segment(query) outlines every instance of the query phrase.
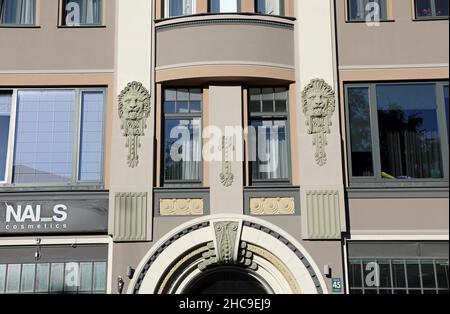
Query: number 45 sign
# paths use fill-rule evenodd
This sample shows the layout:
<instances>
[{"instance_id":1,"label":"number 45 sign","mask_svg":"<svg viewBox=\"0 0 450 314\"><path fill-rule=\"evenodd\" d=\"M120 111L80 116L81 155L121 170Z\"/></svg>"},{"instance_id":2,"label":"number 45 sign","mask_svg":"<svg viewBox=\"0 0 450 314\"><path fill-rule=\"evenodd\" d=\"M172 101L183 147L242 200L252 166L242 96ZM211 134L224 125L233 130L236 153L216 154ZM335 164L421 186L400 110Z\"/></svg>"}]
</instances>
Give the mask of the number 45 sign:
<instances>
[{"instance_id":1,"label":"number 45 sign","mask_svg":"<svg viewBox=\"0 0 450 314\"><path fill-rule=\"evenodd\" d=\"M332 289L333 293L341 293L342 291L342 282L341 278L333 278L332 281Z\"/></svg>"}]
</instances>

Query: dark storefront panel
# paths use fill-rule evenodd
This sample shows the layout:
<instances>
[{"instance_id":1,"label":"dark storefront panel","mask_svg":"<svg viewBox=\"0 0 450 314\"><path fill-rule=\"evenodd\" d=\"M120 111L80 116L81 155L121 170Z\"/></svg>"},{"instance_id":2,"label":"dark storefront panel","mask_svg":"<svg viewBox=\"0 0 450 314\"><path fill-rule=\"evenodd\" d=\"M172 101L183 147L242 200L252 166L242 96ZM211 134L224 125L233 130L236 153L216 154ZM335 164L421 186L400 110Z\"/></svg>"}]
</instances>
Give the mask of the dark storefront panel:
<instances>
[{"instance_id":1,"label":"dark storefront panel","mask_svg":"<svg viewBox=\"0 0 450 314\"><path fill-rule=\"evenodd\" d=\"M449 251L448 242L350 242L348 246L349 266L349 279L350 293L355 294L449 294Z\"/></svg>"},{"instance_id":2,"label":"dark storefront panel","mask_svg":"<svg viewBox=\"0 0 450 314\"><path fill-rule=\"evenodd\" d=\"M57 245L53 246L46 246L0 247L0 294L15 294L19 293L30 294L34 293L41 294L78 294L99 294L106 293L108 249L107 245L90 245L70 246Z\"/></svg>"}]
</instances>

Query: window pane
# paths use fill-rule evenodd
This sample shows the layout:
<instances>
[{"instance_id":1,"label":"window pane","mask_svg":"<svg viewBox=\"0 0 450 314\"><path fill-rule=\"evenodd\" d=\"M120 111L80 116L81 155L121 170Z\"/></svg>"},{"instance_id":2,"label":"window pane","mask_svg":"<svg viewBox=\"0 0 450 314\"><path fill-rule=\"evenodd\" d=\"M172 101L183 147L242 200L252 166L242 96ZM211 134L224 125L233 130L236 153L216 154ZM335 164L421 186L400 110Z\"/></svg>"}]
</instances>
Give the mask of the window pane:
<instances>
[{"instance_id":1,"label":"window pane","mask_svg":"<svg viewBox=\"0 0 450 314\"><path fill-rule=\"evenodd\" d=\"M6 274L6 270L7 266L4 264L0 264L0 294L3 294L5 292Z\"/></svg>"},{"instance_id":2,"label":"window pane","mask_svg":"<svg viewBox=\"0 0 450 314\"><path fill-rule=\"evenodd\" d=\"M263 107L262 111L266 113L274 112L274 90L271 88L263 88L262 91L262 107Z\"/></svg>"},{"instance_id":3,"label":"window pane","mask_svg":"<svg viewBox=\"0 0 450 314\"><path fill-rule=\"evenodd\" d=\"M449 262L447 261L439 261L437 262L436 263L436 267L438 286L439 288L448 289L449 287Z\"/></svg>"},{"instance_id":4,"label":"window pane","mask_svg":"<svg viewBox=\"0 0 450 314\"><path fill-rule=\"evenodd\" d=\"M444 86L444 96L445 108L447 127L447 137L448 141L450 140L450 136L449 121L449 88L448 86Z\"/></svg>"},{"instance_id":5,"label":"window pane","mask_svg":"<svg viewBox=\"0 0 450 314\"><path fill-rule=\"evenodd\" d=\"M168 5L169 7L169 11L168 9L169 16L167 17L172 17L185 15L189 15L194 13L193 10L193 0L167 0Z\"/></svg>"},{"instance_id":6,"label":"window pane","mask_svg":"<svg viewBox=\"0 0 450 314\"><path fill-rule=\"evenodd\" d=\"M286 121L282 120L266 121L268 120L253 120L250 124L256 132L252 133L257 136L251 136L250 141L251 151L255 152L252 157L252 177L256 180L289 180L289 161L287 131Z\"/></svg>"},{"instance_id":7,"label":"window pane","mask_svg":"<svg viewBox=\"0 0 450 314\"><path fill-rule=\"evenodd\" d=\"M390 261L378 261L378 263L380 271L380 287L383 288L388 288L392 287L391 277L390 268Z\"/></svg>"},{"instance_id":8,"label":"window pane","mask_svg":"<svg viewBox=\"0 0 450 314\"><path fill-rule=\"evenodd\" d=\"M348 88L348 95L349 119L350 124L351 142L352 175L356 177L365 176L374 176L373 163L372 143L371 122L369 96L369 89L365 87L360 88Z\"/></svg>"},{"instance_id":9,"label":"window pane","mask_svg":"<svg viewBox=\"0 0 450 314\"><path fill-rule=\"evenodd\" d=\"M201 131L201 118L196 118L194 119L183 119L165 120L165 145L164 149L165 157L165 180L173 181L174 180L183 180L196 181L201 180L200 176L202 144Z\"/></svg>"},{"instance_id":10,"label":"window pane","mask_svg":"<svg viewBox=\"0 0 450 314\"><path fill-rule=\"evenodd\" d=\"M436 288L436 281L434 267L434 262L432 261L421 261L421 268L422 276L423 288Z\"/></svg>"},{"instance_id":11,"label":"window pane","mask_svg":"<svg viewBox=\"0 0 450 314\"><path fill-rule=\"evenodd\" d=\"M209 12L214 13L231 13L238 12L238 6L237 8L238 1L236 0L209 0Z\"/></svg>"},{"instance_id":12,"label":"window pane","mask_svg":"<svg viewBox=\"0 0 450 314\"><path fill-rule=\"evenodd\" d=\"M39 264L37 265L36 278L36 288L35 292L38 293L48 293L49 291L49 274L50 264Z\"/></svg>"},{"instance_id":13,"label":"window pane","mask_svg":"<svg viewBox=\"0 0 450 314\"><path fill-rule=\"evenodd\" d=\"M350 263L349 276L350 283L350 287L361 287L363 286L362 279L362 273L361 262L359 261L351 261Z\"/></svg>"},{"instance_id":14,"label":"window pane","mask_svg":"<svg viewBox=\"0 0 450 314\"><path fill-rule=\"evenodd\" d=\"M93 270L92 263L88 262L90 263L80 263L80 287L79 291L82 292L91 292L92 290L92 278Z\"/></svg>"},{"instance_id":15,"label":"window pane","mask_svg":"<svg viewBox=\"0 0 450 314\"><path fill-rule=\"evenodd\" d=\"M21 293L33 293L34 291L35 275L35 271L36 265L34 264L25 264L22 266L21 287Z\"/></svg>"},{"instance_id":16,"label":"window pane","mask_svg":"<svg viewBox=\"0 0 450 314\"><path fill-rule=\"evenodd\" d=\"M433 14L433 12L431 4L432 0L416 0L416 17L431 17Z\"/></svg>"},{"instance_id":17,"label":"window pane","mask_svg":"<svg viewBox=\"0 0 450 314\"><path fill-rule=\"evenodd\" d=\"M420 272L419 267L419 262L417 261L407 261L407 273L408 287L411 288L421 288Z\"/></svg>"},{"instance_id":18,"label":"window pane","mask_svg":"<svg viewBox=\"0 0 450 314\"><path fill-rule=\"evenodd\" d=\"M400 84L396 85L377 85L377 95L381 164L383 177L391 179L438 178L443 177L440 137L437 120L437 104L435 92L435 84Z\"/></svg>"},{"instance_id":19,"label":"window pane","mask_svg":"<svg viewBox=\"0 0 450 314\"><path fill-rule=\"evenodd\" d=\"M77 263L66 263L65 265L64 286L64 291L67 292L75 292L76 294L79 284L79 264Z\"/></svg>"},{"instance_id":20,"label":"window pane","mask_svg":"<svg viewBox=\"0 0 450 314\"><path fill-rule=\"evenodd\" d=\"M249 90L250 96L250 106L249 104L250 112L253 113L257 113L261 112L261 89L255 88Z\"/></svg>"},{"instance_id":21,"label":"window pane","mask_svg":"<svg viewBox=\"0 0 450 314\"><path fill-rule=\"evenodd\" d=\"M15 293L15 294L19 293L20 286L21 270L21 265L19 264L10 264L8 265L7 274L6 293Z\"/></svg>"},{"instance_id":22,"label":"window pane","mask_svg":"<svg viewBox=\"0 0 450 314\"><path fill-rule=\"evenodd\" d=\"M98 262L94 263L94 291L105 291L106 289L106 274L107 266L106 262Z\"/></svg>"},{"instance_id":23,"label":"window pane","mask_svg":"<svg viewBox=\"0 0 450 314\"><path fill-rule=\"evenodd\" d=\"M200 89L190 89L190 112L193 113L198 113L202 111L202 96L203 98L202 90Z\"/></svg>"},{"instance_id":24,"label":"window pane","mask_svg":"<svg viewBox=\"0 0 450 314\"><path fill-rule=\"evenodd\" d=\"M35 15L36 5L35 0L4 0L0 2L0 24L10 24L31 25L35 25Z\"/></svg>"},{"instance_id":25,"label":"window pane","mask_svg":"<svg viewBox=\"0 0 450 314\"><path fill-rule=\"evenodd\" d=\"M449 15L449 1L447 0L435 0L436 12L436 16L441 17L448 17Z\"/></svg>"},{"instance_id":26,"label":"window pane","mask_svg":"<svg viewBox=\"0 0 450 314\"><path fill-rule=\"evenodd\" d=\"M101 25L101 15L102 11L101 2L103 0L66 0L64 24L69 26L88 25Z\"/></svg>"},{"instance_id":27,"label":"window pane","mask_svg":"<svg viewBox=\"0 0 450 314\"><path fill-rule=\"evenodd\" d=\"M392 263L393 280L393 284L394 288L406 288L406 284L405 271L404 261L395 261L395 259Z\"/></svg>"},{"instance_id":28,"label":"window pane","mask_svg":"<svg viewBox=\"0 0 450 314\"><path fill-rule=\"evenodd\" d=\"M256 12L260 14L279 15L284 15L284 11L282 6L285 2L281 0L257 0L256 3Z\"/></svg>"},{"instance_id":29,"label":"window pane","mask_svg":"<svg viewBox=\"0 0 450 314\"><path fill-rule=\"evenodd\" d=\"M18 95L16 141L14 156L14 183L36 183L43 182L47 183L70 182L72 175L74 136L75 96L75 91L19 91Z\"/></svg>"},{"instance_id":30,"label":"window pane","mask_svg":"<svg viewBox=\"0 0 450 314\"><path fill-rule=\"evenodd\" d=\"M275 112L280 113L286 113L287 111L287 105L288 93L286 89L284 88L276 88L275 91Z\"/></svg>"},{"instance_id":31,"label":"window pane","mask_svg":"<svg viewBox=\"0 0 450 314\"><path fill-rule=\"evenodd\" d=\"M79 180L84 181L101 181L102 175L103 140L104 118L104 96L103 92L83 92L82 95L81 122L80 155L79 176Z\"/></svg>"},{"instance_id":32,"label":"window pane","mask_svg":"<svg viewBox=\"0 0 450 314\"><path fill-rule=\"evenodd\" d=\"M51 287L50 291L53 293L61 293L63 292L64 280L64 263L55 263L51 265Z\"/></svg>"},{"instance_id":33,"label":"window pane","mask_svg":"<svg viewBox=\"0 0 450 314\"><path fill-rule=\"evenodd\" d=\"M380 20L386 20L387 16L387 5L386 0L349 0L349 19L353 21L365 21L367 17L370 17L374 15L373 13L379 12L379 16L374 18L378 18ZM377 6L375 11L375 7L373 6Z\"/></svg>"},{"instance_id":34,"label":"window pane","mask_svg":"<svg viewBox=\"0 0 450 314\"><path fill-rule=\"evenodd\" d=\"M9 134L11 111L11 95L0 94L0 182L6 180L7 155L8 151L9 139Z\"/></svg>"}]
</instances>

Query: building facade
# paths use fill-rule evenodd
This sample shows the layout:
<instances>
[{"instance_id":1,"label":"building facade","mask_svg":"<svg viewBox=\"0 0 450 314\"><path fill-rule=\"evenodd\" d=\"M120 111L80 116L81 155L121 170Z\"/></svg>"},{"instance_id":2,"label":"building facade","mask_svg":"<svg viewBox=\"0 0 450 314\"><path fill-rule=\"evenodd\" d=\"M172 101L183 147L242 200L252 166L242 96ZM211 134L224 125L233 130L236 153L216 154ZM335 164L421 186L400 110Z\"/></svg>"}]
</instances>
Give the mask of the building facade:
<instances>
[{"instance_id":1,"label":"building facade","mask_svg":"<svg viewBox=\"0 0 450 314\"><path fill-rule=\"evenodd\" d=\"M94 293L175 294L236 293L241 294L448 293L448 1L390 0L257 0L64 0L0 0L0 131L0 293Z\"/></svg>"}]
</instances>

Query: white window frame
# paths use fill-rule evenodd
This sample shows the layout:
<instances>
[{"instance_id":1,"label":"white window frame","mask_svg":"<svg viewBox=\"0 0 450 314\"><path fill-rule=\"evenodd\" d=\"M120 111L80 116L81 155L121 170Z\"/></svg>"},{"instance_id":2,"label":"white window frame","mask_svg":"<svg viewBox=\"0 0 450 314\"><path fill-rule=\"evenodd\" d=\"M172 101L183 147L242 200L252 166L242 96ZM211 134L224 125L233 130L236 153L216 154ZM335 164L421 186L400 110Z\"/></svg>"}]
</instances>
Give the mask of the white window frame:
<instances>
[{"instance_id":1,"label":"white window frame","mask_svg":"<svg viewBox=\"0 0 450 314\"><path fill-rule=\"evenodd\" d=\"M170 8L170 0L164 0L164 17L167 18L174 18L178 17L189 16L189 15L169 16ZM191 0L192 10L191 16L196 14L196 0Z\"/></svg>"},{"instance_id":2,"label":"white window frame","mask_svg":"<svg viewBox=\"0 0 450 314\"><path fill-rule=\"evenodd\" d=\"M107 112L107 90L105 87L95 88L26 88L0 89L0 91L12 92L11 115L9 129L9 138L6 162L5 180L0 182L0 188L8 188L15 187L22 188L39 187L82 186L98 186L104 184L105 172L105 164L106 134ZM64 182L54 183L50 182L16 183L13 182L13 174L16 132L17 124L18 91L49 91L75 91L75 113L74 122L75 128L73 154L72 176L68 182ZM79 169L81 141L82 122L81 120L82 100L81 96L83 92L102 92L104 97L104 103L102 139L102 150L101 175L99 181L83 181L79 179Z\"/></svg>"}]
</instances>

